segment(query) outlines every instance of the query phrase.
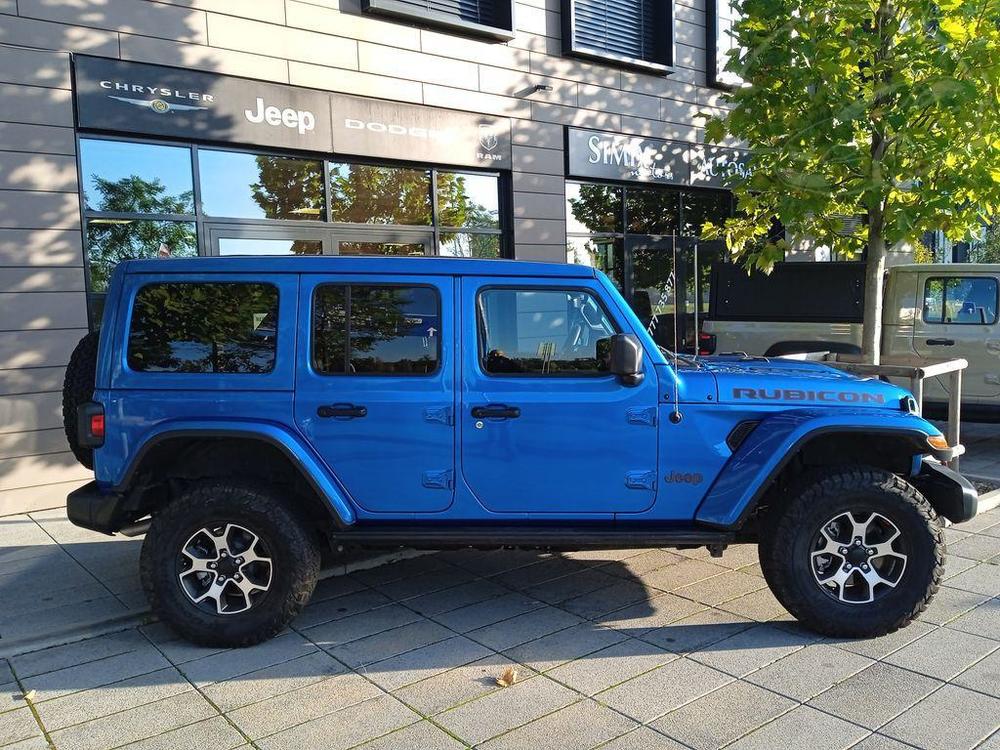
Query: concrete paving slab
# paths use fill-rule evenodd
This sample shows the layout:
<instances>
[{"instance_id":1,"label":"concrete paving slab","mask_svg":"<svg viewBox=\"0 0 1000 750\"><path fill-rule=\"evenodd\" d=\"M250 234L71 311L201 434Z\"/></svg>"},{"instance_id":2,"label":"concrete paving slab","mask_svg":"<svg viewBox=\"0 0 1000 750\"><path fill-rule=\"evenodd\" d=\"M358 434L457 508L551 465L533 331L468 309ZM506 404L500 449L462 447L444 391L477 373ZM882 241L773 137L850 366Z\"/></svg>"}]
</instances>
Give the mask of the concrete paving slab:
<instances>
[{"instance_id":1,"label":"concrete paving slab","mask_svg":"<svg viewBox=\"0 0 1000 750\"><path fill-rule=\"evenodd\" d=\"M35 702L39 703L65 695L108 685L119 681L165 669L172 665L151 645L136 650L22 679L25 690L36 691Z\"/></svg>"},{"instance_id":2,"label":"concrete paving slab","mask_svg":"<svg viewBox=\"0 0 1000 750\"><path fill-rule=\"evenodd\" d=\"M992 597L968 612L948 622L946 627L994 639L1000 641L1000 600Z\"/></svg>"},{"instance_id":3,"label":"concrete paving slab","mask_svg":"<svg viewBox=\"0 0 1000 750\"><path fill-rule=\"evenodd\" d=\"M956 685L988 694L1000 699L1000 649L965 670L951 681Z\"/></svg>"},{"instance_id":4,"label":"concrete paving slab","mask_svg":"<svg viewBox=\"0 0 1000 750\"><path fill-rule=\"evenodd\" d=\"M572 660L584 659L587 655L624 640L628 637L616 630L604 628L589 622L585 622L539 638L504 652L507 656L539 672L544 672Z\"/></svg>"},{"instance_id":5,"label":"concrete paving slab","mask_svg":"<svg viewBox=\"0 0 1000 750\"><path fill-rule=\"evenodd\" d=\"M25 707L17 710L0 714L0 746L34 738L42 734L29 708Z\"/></svg>"},{"instance_id":6,"label":"concrete paving slab","mask_svg":"<svg viewBox=\"0 0 1000 750\"><path fill-rule=\"evenodd\" d=\"M695 750L716 750L755 730L797 706L797 702L745 682L739 681L730 683L667 714L653 723L652 727Z\"/></svg>"},{"instance_id":7,"label":"concrete paving slab","mask_svg":"<svg viewBox=\"0 0 1000 750\"><path fill-rule=\"evenodd\" d=\"M746 681L801 702L806 701L871 666L874 662L866 657L820 643L796 651L748 675Z\"/></svg>"},{"instance_id":8,"label":"concrete paving slab","mask_svg":"<svg viewBox=\"0 0 1000 750\"><path fill-rule=\"evenodd\" d=\"M361 667L360 670L366 677L386 691L393 691L451 669L489 656L492 652L488 649L462 636L457 636L425 646Z\"/></svg>"},{"instance_id":9,"label":"concrete paving slab","mask_svg":"<svg viewBox=\"0 0 1000 750\"><path fill-rule=\"evenodd\" d=\"M447 589L404 598L406 607L420 614L428 616L445 613L473 604L493 599L509 593L508 589L488 580L476 579Z\"/></svg>"},{"instance_id":10,"label":"concrete paving slab","mask_svg":"<svg viewBox=\"0 0 1000 750\"><path fill-rule=\"evenodd\" d=\"M193 690L157 702L130 709L121 713L96 719L51 733L52 738L57 747L73 748L73 750L106 750L160 735L166 732L216 716L217 712L204 698Z\"/></svg>"},{"instance_id":11,"label":"concrete paving slab","mask_svg":"<svg viewBox=\"0 0 1000 750\"><path fill-rule=\"evenodd\" d=\"M948 585L957 588L994 597L1000 596L1000 575L997 566L981 563L949 579Z\"/></svg>"},{"instance_id":12,"label":"concrete paving slab","mask_svg":"<svg viewBox=\"0 0 1000 750\"><path fill-rule=\"evenodd\" d=\"M962 590L945 585L940 588L924 612L919 615L919 620L934 624L944 624L952 621L973 609L989 599L987 595Z\"/></svg>"},{"instance_id":13,"label":"concrete paving slab","mask_svg":"<svg viewBox=\"0 0 1000 750\"><path fill-rule=\"evenodd\" d=\"M461 740L471 745L478 745L577 701L580 695L543 676L536 676L439 714L435 717L435 721Z\"/></svg>"},{"instance_id":14,"label":"concrete paving slab","mask_svg":"<svg viewBox=\"0 0 1000 750\"><path fill-rule=\"evenodd\" d=\"M14 682L8 682L0 685L0 713L14 710L25 707L25 703L23 699L23 692L19 685Z\"/></svg>"},{"instance_id":15,"label":"concrete paving slab","mask_svg":"<svg viewBox=\"0 0 1000 750\"><path fill-rule=\"evenodd\" d=\"M428 721L421 721L359 746L356 750L413 750L417 748L421 750L461 750L464 745Z\"/></svg>"},{"instance_id":16,"label":"concrete paving slab","mask_svg":"<svg viewBox=\"0 0 1000 750\"><path fill-rule=\"evenodd\" d=\"M560 603L561 608L572 613L589 620L598 620L603 616L633 604L640 603L648 600L652 591L640 582L616 580L611 584L566 600Z\"/></svg>"},{"instance_id":17,"label":"concrete paving slab","mask_svg":"<svg viewBox=\"0 0 1000 750\"><path fill-rule=\"evenodd\" d=\"M418 722L421 717L390 696L383 695L360 704L353 705L260 740L257 744L264 750L345 750L403 727Z\"/></svg>"},{"instance_id":18,"label":"concrete paving slab","mask_svg":"<svg viewBox=\"0 0 1000 750\"><path fill-rule=\"evenodd\" d=\"M581 623L582 619L563 610L543 604L541 608L500 621L488 626L470 631L465 635L495 651L505 651L527 642Z\"/></svg>"},{"instance_id":19,"label":"concrete paving slab","mask_svg":"<svg viewBox=\"0 0 1000 750\"><path fill-rule=\"evenodd\" d=\"M478 746L484 750L523 750L527 748L545 748L549 750L577 750L596 746L621 735L638 726L635 722L591 700L584 700L554 712Z\"/></svg>"},{"instance_id":20,"label":"concrete paving slab","mask_svg":"<svg viewBox=\"0 0 1000 750\"><path fill-rule=\"evenodd\" d=\"M347 671L347 667L326 653L318 651L223 681L214 682L201 690L222 712L227 712L314 684Z\"/></svg>"},{"instance_id":21,"label":"concrete paving slab","mask_svg":"<svg viewBox=\"0 0 1000 750\"><path fill-rule=\"evenodd\" d=\"M688 750L685 746L648 727L642 726L628 733L605 744L599 746L599 750Z\"/></svg>"},{"instance_id":22,"label":"concrete paving slab","mask_svg":"<svg viewBox=\"0 0 1000 750\"><path fill-rule=\"evenodd\" d=\"M690 654L690 658L736 677L743 677L796 651L816 641L816 636L794 633L768 624L755 626Z\"/></svg>"},{"instance_id":23,"label":"concrete paving slab","mask_svg":"<svg viewBox=\"0 0 1000 750\"><path fill-rule=\"evenodd\" d=\"M852 746L850 750L912 750L913 746L905 744L894 739L877 733L873 733L855 745Z\"/></svg>"},{"instance_id":24,"label":"concrete paving slab","mask_svg":"<svg viewBox=\"0 0 1000 750\"><path fill-rule=\"evenodd\" d=\"M804 705L796 708L768 724L758 729L729 746L733 750L799 750L812 747L833 750L840 748L848 748L870 733L857 725Z\"/></svg>"},{"instance_id":25,"label":"concrete paving slab","mask_svg":"<svg viewBox=\"0 0 1000 750\"><path fill-rule=\"evenodd\" d=\"M286 632L253 648L230 650L185 663L179 667L183 674L197 686L203 687L216 682L228 680L311 653L316 653L319 649L296 632Z\"/></svg>"},{"instance_id":26,"label":"concrete paving slab","mask_svg":"<svg viewBox=\"0 0 1000 750\"><path fill-rule=\"evenodd\" d=\"M948 681L999 648L1000 644L993 640L955 630L941 628L930 633L886 657L885 662L944 681Z\"/></svg>"},{"instance_id":27,"label":"concrete paving slab","mask_svg":"<svg viewBox=\"0 0 1000 750\"><path fill-rule=\"evenodd\" d=\"M626 682L599 693L595 696L598 701L642 723L647 723L732 681L732 677L686 658L680 658L654 670L642 674Z\"/></svg>"},{"instance_id":28,"label":"concrete paving slab","mask_svg":"<svg viewBox=\"0 0 1000 750\"><path fill-rule=\"evenodd\" d=\"M504 689L497 684L496 680L508 667L516 669L516 678L520 683L534 675L532 671L500 654L493 653L481 659L454 668L393 691L398 698L421 713L430 716L487 694Z\"/></svg>"},{"instance_id":29,"label":"concrete paving slab","mask_svg":"<svg viewBox=\"0 0 1000 750\"><path fill-rule=\"evenodd\" d=\"M341 645L328 650L335 658L353 668L367 667L378 662L433 643L446 640L454 634L442 625L426 619L422 619L404 626L383 632Z\"/></svg>"},{"instance_id":30,"label":"concrete paving slab","mask_svg":"<svg viewBox=\"0 0 1000 750\"><path fill-rule=\"evenodd\" d=\"M246 747L245 737L241 734L223 717L214 717L151 737L126 746L128 750L229 750Z\"/></svg>"},{"instance_id":31,"label":"concrete paving slab","mask_svg":"<svg viewBox=\"0 0 1000 750\"><path fill-rule=\"evenodd\" d=\"M673 653L633 638L621 642L571 661L546 672L548 676L585 695L591 696L681 657Z\"/></svg>"},{"instance_id":32,"label":"concrete paving slab","mask_svg":"<svg viewBox=\"0 0 1000 750\"><path fill-rule=\"evenodd\" d=\"M763 579L737 571L729 571L698 583L690 584L675 590L674 594L708 605L718 605L764 588L766 584Z\"/></svg>"},{"instance_id":33,"label":"concrete paving slab","mask_svg":"<svg viewBox=\"0 0 1000 750\"><path fill-rule=\"evenodd\" d=\"M656 628L638 636L643 640L678 653L690 653L704 649L715 643L722 641L752 627L757 624L735 615L716 609L705 609L694 614L676 621L669 625Z\"/></svg>"},{"instance_id":34,"label":"concrete paving slab","mask_svg":"<svg viewBox=\"0 0 1000 750\"><path fill-rule=\"evenodd\" d=\"M641 637L657 628L666 626L707 609L705 605L671 594L665 594L653 589L648 598L598 617L595 621L606 627L611 627L633 637Z\"/></svg>"},{"instance_id":35,"label":"concrete paving slab","mask_svg":"<svg viewBox=\"0 0 1000 750\"><path fill-rule=\"evenodd\" d=\"M264 700L227 713L228 718L251 738L255 740L325 716L343 708L366 702L373 708L383 705L370 703L372 699L383 697L385 693L357 673L347 672ZM367 737L357 741L362 743Z\"/></svg>"},{"instance_id":36,"label":"concrete paving slab","mask_svg":"<svg viewBox=\"0 0 1000 750\"><path fill-rule=\"evenodd\" d=\"M544 603L520 593L511 592L507 594L475 604L467 605L451 611L430 616L434 619L457 633L467 633L545 607Z\"/></svg>"},{"instance_id":37,"label":"concrete paving slab","mask_svg":"<svg viewBox=\"0 0 1000 750\"><path fill-rule=\"evenodd\" d=\"M911 707L942 685L941 681L921 675L878 661L866 669L834 686L819 696L810 700L808 705L872 730L878 729Z\"/></svg>"},{"instance_id":38,"label":"concrete paving slab","mask_svg":"<svg viewBox=\"0 0 1000 750\"><path fill-rule=\"evenodd\" d=\"M914 708L882 728L880 732L901 741L920 747L948 750L970 750L991 736L1000 726L1000 699L952 685L946 685L922 701ZM960 717L959 721L944 721L942 717Z\"/></svg>"},{"instance_id":39,"label":"concrete paving slab","mask_svg":"<svg viewBox=\"0 0 1000 750\"><path fill-rule=\"evenodd\" d=\"M423 620L421 616L407 607L397 604L388 605L308 628L302 628L296 620L295 629L311 641L324 648L332 648Z\"/></svg>"}]
</instances>

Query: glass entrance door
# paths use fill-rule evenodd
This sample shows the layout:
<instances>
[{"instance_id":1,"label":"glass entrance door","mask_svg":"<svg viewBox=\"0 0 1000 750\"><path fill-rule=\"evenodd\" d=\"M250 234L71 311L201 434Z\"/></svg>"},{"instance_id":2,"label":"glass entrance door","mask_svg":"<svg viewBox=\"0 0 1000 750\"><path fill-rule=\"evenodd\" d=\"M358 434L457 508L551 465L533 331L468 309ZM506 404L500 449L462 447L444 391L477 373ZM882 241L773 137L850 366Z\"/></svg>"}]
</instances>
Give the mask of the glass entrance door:
<instances>
[{"instance_id":1,"label":"glass entrance door","mask_svg":"<svg viewBox=\"0 0 1000 750\"><path fill-rule=\"evenodd\" d=\"M219 223L207 225L206 232L209 254L216 256L261 255L299 255L303 256L329 254L332 250L332 237L329 230L281 226L263 227Z\"/></svg>"}]
</instances>

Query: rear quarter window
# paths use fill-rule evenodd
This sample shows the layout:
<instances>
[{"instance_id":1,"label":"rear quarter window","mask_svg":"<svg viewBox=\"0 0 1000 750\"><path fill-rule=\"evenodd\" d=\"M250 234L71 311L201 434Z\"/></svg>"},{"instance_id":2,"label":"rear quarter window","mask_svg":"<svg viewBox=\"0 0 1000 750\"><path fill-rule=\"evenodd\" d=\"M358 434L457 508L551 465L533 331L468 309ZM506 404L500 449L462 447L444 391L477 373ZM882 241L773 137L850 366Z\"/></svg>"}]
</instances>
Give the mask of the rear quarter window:
<instances>
[{"instance_id":1,"label":"rear quarter window","mask_svg":"<svg viewBox=\"0 0 1000 750\"><path fill-rule=\"evenodd\" d=\"M136 293L128 335L127 364L130 369L141 372L263 374L273 371L277 349L278 289L271 284L236 282L170 282L145 285Z\"/></svg>"}]
</instances>

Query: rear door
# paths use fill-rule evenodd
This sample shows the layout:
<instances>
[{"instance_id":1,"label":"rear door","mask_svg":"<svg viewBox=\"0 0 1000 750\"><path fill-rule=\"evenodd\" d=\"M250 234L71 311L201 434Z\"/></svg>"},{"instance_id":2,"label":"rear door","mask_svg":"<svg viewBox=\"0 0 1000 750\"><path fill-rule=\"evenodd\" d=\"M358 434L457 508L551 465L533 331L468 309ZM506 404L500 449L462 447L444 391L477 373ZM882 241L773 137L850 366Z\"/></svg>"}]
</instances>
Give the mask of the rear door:
<instances>
[{"instance_id":1,"label":"rear door","mask_svg":"<svg viewBox=\"0 0 1000 750\"><path fill-rule=\"evenodd\" d=\"M963 374L963 397L982 399L1000 397L1000 332L998 322L998 281L995 275L972 272L960 275L935 274L931 266L927 273L920 274L919 293L923 305L914 327L914 349L918 355L934 358L964 358L970 364ZM937 400L947 397L948 377L940 377L928 381L924 397Z\"/></svg>"},{"instance_id":2,"label":"rear door","mask_svg":"<svg viewBox=\"0 0 1000 750\"><path fill-rule=\"evenodd\" d=\"M451 277L392 277L392 284L350 275L302 275L300 290L300 334L297 355L295 413L297 424L337 476L355 502L363 510L394 515L440 511L450 506L454 492L455 451L454 424L454 365L452 341L454 313L453 284Z\"/></svg>"},{"instance_id":3,"label":"rear door","mask_svg":"<svg viewBox=\"0 0 1000 750\"><path fill-rule=\"evenodd\" d=\"M488 279L462 278L462 318L466 336L462 350L461 452L463 477L483 507L505 513L582 515L639 512L653 505L657 494L657 418L658 388L654 369L647 359L643 382L632 388L608 372L609 340L613 334L631 330L621 314L603 305L603 293L596 281L580 279L525 280L515 284L496 284Z\"/></svg>"}]
</instances>

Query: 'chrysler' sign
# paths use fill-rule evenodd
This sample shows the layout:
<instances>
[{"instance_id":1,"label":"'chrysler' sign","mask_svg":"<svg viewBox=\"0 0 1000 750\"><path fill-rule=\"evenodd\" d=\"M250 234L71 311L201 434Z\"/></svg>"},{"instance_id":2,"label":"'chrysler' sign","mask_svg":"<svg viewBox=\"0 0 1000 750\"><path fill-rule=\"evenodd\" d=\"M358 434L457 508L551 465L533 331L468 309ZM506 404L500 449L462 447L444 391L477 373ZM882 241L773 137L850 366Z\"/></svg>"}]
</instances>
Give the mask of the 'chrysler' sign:
<instances>
[{"instance_id":1,"label":"'chrysler' sign","mask_svg":"<svg viewBox=\"0 0 1000 750\"><path fill-rule=\"evenodd\" d=\"M360 98L197 71L77 55L74 68L78 123L81 128L167 136L195 140L250 144L309 151L511 169L510 119Z\"/></svg>"},{"instance_id":2,"label":"'chrysler' sign","mask_svg":"<svg viewBox=\"0 0 1000 750\"><path fill-rule=\"evenodd\" d=\"M749 169L747 152L719 147L696 145L653 138L579 129L567 128L568 171L570 175L592 178L707 187L725 187L730 175L746 175Z\"/></svg>"}]
</instances>

